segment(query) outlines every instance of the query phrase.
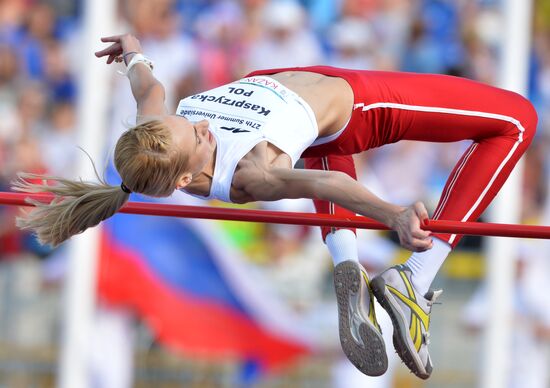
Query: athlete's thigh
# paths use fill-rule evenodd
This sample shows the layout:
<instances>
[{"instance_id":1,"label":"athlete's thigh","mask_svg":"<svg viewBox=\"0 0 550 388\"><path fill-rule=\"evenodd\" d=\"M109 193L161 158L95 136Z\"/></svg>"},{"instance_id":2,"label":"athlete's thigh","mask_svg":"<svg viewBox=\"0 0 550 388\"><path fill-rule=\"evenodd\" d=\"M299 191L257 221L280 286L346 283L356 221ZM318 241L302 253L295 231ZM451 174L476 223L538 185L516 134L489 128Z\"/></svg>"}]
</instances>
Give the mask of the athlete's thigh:
<instances>
[{"instance_id":1,"label":"athlete's thigh","mask_svg":"<svg viewBox=\"0 0 550 388\"><path fill-rule=\"evenodd\" d=\"M403 73L387 73L381 72L372 77L371 82L374 87L374 99L362 109L369 110L385 110L384 114L373 112L386 118L379 121L384 124L385 136L379 136L389 142L394 142L402 139L441 142L450 142L468 139L479 140L518 131L515 127L513 114L524 101L522 97L514 93L488 85L462 78L442 75Z\"/></svg>"}]
</instances>

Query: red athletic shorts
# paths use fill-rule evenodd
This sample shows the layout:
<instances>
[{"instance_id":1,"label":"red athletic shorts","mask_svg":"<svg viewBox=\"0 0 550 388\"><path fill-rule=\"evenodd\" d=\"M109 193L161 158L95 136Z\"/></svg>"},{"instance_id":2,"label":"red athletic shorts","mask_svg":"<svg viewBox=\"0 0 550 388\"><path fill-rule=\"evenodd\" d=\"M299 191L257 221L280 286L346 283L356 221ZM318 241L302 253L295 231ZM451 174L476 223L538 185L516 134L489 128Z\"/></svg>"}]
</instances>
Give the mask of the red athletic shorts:
<instances>
[{"instance_id":1,"label":"red athletic shorts","mask_svg":"<svg viewBox=\"0 0 550 388\"><path fill-rule=\"evenodd\" d=\"M472 143L457 163L447 181L432 219L468 221L476 220L496 195L534 136L537 124L537 115L530 102L518 94L466 79L442 75L353 70L321 66L309 67L262 70L254 72L249 75L267 75L287 71L305 71L343 78L351 85L354 93L354 104L350 122L338 138L328 143L308 148L303 155L307 168L342 171L356 179L354 163L351 155L400 140L411 140L435 142L452 142L470 139ZM348 210L327 202L315 200L317 212L344 215L354 214ZM461 236L446 234L433 234L455 247ZM331 229L323 228L323 239Z\"/></svg>"}]
</instances>

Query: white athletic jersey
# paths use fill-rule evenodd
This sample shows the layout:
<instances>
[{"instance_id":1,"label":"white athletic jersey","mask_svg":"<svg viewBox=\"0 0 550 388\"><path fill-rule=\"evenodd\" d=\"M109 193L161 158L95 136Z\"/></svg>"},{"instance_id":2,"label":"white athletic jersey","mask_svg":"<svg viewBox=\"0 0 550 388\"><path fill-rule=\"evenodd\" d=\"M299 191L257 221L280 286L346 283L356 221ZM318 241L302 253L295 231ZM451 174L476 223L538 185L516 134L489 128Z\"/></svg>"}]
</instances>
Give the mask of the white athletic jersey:
<instances>
[{"instance_id":1,"label":"white athletic jersey","mask_svg":"<svg viewBox=\"0 0 550 388\"><path fill-rule=\"evenodd\" d=\"M198 94L186 98L180 101L176 114L195 122L205 119L209 121L209 127L217 142L216 160L210 195L206 197L198 196L203 199L218 199L230 203L230 191L233 175L239 161L259 142L266 141L276 146L290 157L294 167L304 150L314 142L318 135L317 123L313 112L307 103L299 96L272 78L265 76L253 76Z\"/></svg>"}]
</instances>

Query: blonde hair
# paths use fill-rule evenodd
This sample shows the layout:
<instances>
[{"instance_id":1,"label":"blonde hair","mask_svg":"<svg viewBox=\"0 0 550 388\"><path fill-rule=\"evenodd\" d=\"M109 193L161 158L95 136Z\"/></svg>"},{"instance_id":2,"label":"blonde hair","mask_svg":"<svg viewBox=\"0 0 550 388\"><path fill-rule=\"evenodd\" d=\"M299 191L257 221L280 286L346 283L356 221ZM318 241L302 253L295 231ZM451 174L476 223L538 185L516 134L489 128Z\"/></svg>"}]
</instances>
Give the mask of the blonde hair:
<instances>
[{"instance_id":1,"label":"blonde hair","mask_svg":"<svg viewBox=\"0 0 550 388\"><path fill-rule=\"evenodd\" d=\"M52 193L55 197L51 204L44 203L28 198L27 202L36 206L33 210L16 219L16 223L19 228L34 231L42 244L58 245L72 236L98 224L113 215L127 202L130 195L119 186L108 185L98 174L94 166L95 174L99 182L87 182L80 180L70 180L58 177L24 173L20 173L12 188L16 191L31 193ZM155 197L165 197L171 195L175 188L179 177L184 173L188 162L188 157L173 146L170 131L161 120L151 120L129 129L120 137L115 147L114 162L125 186L133 192ZM47 181L55 181L58 185L49 185ZM37 178L43 183L31 183Z\"/></svg>"}]
</instances>

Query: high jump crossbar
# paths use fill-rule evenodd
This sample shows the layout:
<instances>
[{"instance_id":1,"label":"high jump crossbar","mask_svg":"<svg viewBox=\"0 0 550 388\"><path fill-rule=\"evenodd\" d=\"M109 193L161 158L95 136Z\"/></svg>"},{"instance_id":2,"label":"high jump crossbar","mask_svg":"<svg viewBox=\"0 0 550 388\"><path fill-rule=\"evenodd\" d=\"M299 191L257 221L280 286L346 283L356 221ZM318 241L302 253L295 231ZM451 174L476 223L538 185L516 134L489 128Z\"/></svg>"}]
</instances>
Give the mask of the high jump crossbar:
<instances>
[{"instance_id":1,"label":"high jump crossbar","mask_svg":"<svg viewBox=\"0 0 550 388\"><path fill-rule=\"evenodd\" d=\"M353 216L345 217L333 215L311 213L225 208L206 206L194 206L140 202L129 202L119 209L119 213L205 219L300 225L317 226L350 227L362 229L389 230L388 226L362 216ZM471 235L527 238L550 239L550 226L469 222L438 220L426 220L421 227L432 232ZM0 204L18 206L33 206L25 201L28 197L43 202L48 202L54 197L46 194L30 194L6 192L0 192Z\"/></svg>"}]
</instances>

